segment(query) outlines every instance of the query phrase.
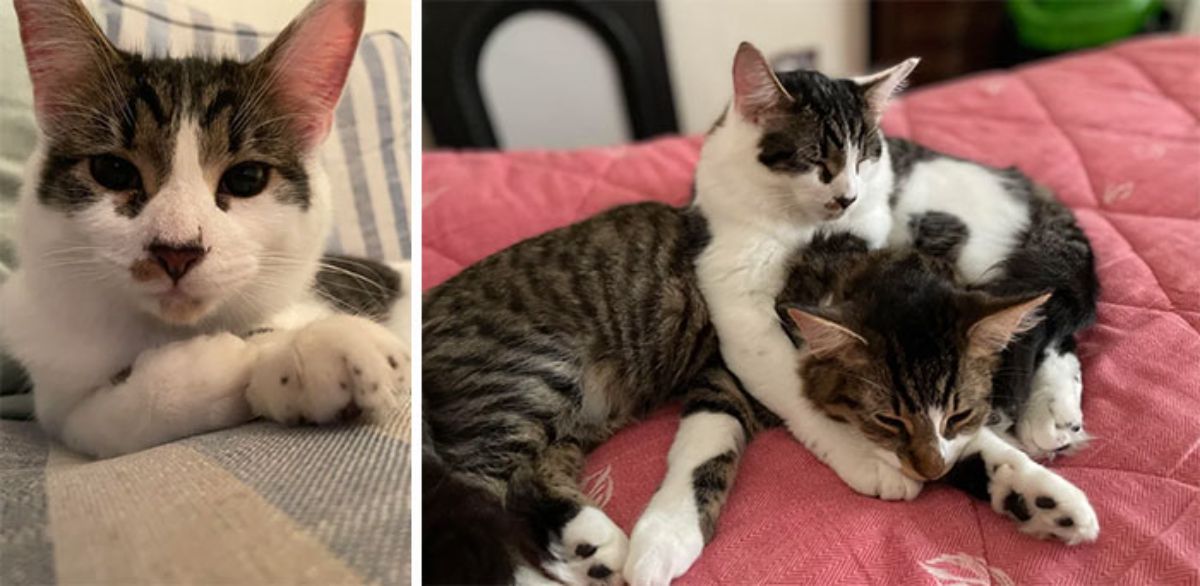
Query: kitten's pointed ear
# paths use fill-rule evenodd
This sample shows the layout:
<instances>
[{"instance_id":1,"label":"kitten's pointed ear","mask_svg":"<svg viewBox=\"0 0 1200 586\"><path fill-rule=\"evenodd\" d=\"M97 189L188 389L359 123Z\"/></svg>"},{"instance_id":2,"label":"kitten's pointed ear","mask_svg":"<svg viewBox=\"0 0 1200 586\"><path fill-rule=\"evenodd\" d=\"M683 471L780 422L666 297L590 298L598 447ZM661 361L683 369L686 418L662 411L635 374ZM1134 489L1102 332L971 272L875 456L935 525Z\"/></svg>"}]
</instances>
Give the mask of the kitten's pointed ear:
<instances>
[{"instance_id":1,"label":"kitten's pointed ear","mask_svg":"<svg viewBox=\"0 0 1200 586\"><path fill-rule=\"evenodd\" d=\"M791 103L793 99L782 86L763 55L755 46L747 42L741 42L735 57L733 73L735 95L734 102L740 114L748 120L756 122L765 114L774 108Z\"/></svg>"},{"instance_id":2,"label":"kitten's pointed ear","mask_svg":"<svg viewBox=\"0 0 1200 586\"><path fill-rule=\"evenodd\" d=\"M891 98L903 88L904 82L910 74L920 62L920 58L912 57L888 69L871 75L853 78L862 91L867 103L868 112L878 124Z\"/></svg>"},{"instance_id":3,"label":"kitten's pointed ear","mask_svg":"<svg viewBox=\"0 0 1200 586\"><path fill-rule=\"evenodd\" d=\"M19 24L21 40L33 88L35 107L38 118L44 122L65 108L71 101L71 96L85 79L104 79L103 72L122 59L121 55L108 39L79 0L15 0L14 5Z\"/></svg>"},{"instance_id":4,"label":"kitten's pointed ear","mask_svg":"<svg viewBox=\"0 0 1200 586\"><path fill-rule=\"evenodd\" d=\"M788 317L805 343L805 351L817 357L827 356L839 350L855 344L867 345L865 338L828 316L829 312L814 308L796 305L782 305L781 309Z\"/></svg>"},{"instance_id":5,"label":"kitten's pointed ear","mask_svg":"<svg viewBox=\"0 0 1200 586\"><path fill-rule=\"evenodd\" d=\"M365 0L313 0L254 61L255 65L266 69L265 76L272 81L274 94L295 118L298 130L307 148L314 146L325 137L331 124L333 110L340 96L358 45L364 22Z\"/></svg>"},{"instance_id":6,"label":"kitten's pointed ear","mask_svg":"<svg viewBox=\"0 0 1200 586\"><path fill-rule=\"evenodd\" d=\"M985 314L972 324L967 332L969 354L976 357L992 355L1001 351L1019 334L1030 330L1041 322L1042 316L1038 310L1051 297L1051 293L1044 293L1035 297L1018 300L993 300L985 303L981 311Z\"/></svg>"}]
</instances>

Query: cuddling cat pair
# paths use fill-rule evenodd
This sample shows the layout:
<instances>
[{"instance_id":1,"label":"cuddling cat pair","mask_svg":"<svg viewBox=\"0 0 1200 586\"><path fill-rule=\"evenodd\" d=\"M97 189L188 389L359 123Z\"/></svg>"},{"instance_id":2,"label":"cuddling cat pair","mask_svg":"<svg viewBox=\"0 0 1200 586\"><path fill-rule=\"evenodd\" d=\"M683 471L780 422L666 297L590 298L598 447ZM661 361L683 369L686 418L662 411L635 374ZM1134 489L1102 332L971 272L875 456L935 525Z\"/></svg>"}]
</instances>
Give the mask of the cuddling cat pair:
<instances>
[{"instance_id":1,"label":"cuddling cat pair","mask_svg":"<svg viewBox=\"0 0 1200 586\"><path fill-rule=\"evenodd\" d=\"M329 422L360 411L380 412L407 400L409 386L408 289L395 268L362 259L321 256L331 225L332 193L317 156L359 42L364 16L363 0L315 0L259 55L246 63L207 57L151 57L120 50L105 36L79 0L15 0L40 133L21 188L16 239L20 268L0 286L0 344L20 361L33 380L37 420L48 433L75 451L103 458L129 453L188 436L238 425L258 416L281 422Z\"/></svg>"},{"instance_id":2,"label":"cuddling cat pair","mask_svg":"<svg viewBox=\"0 0 1200 586\"><path fill-rule=\"evenodd\" d=\"M746 445L757 431L782 424L858 493L889 500L914 499L927 481L945 481L987 501L1025 533L1074 545L1096 539L1100 525L1084 493L1038 462L1086 443L1080 407L1082 385L1073 336L1093 320L1098 289L1091 247L1069 210L1015 169L992 169L881 135L879 122L888 101L917 63L913 59L875 75L835 81L813 71L775 73L755 48L743 43L734 59L734 99L705 140L695 175L695 198L684 209L651 203L624 206L522 242L474 264L426 294L422 330L424 569L427 582L493 582L593 584L664 584L686 572L711 539ZM682 420L667 458L668 472L628 537L582 492L576 482L587 452L647 411L668 401L682 401Z\"/></svg>"}]
</instances>

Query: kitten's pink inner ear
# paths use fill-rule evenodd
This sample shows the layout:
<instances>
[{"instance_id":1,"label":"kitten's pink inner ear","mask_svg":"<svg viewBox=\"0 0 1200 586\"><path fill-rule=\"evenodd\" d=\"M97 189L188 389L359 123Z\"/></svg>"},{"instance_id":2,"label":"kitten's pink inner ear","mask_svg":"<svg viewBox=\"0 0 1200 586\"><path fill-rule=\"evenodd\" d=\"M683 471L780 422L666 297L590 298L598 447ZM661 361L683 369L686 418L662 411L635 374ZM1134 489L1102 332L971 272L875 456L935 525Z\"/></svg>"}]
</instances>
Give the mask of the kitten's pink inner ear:
<instances>
[{"instance_id":1,"label":"kitten's pink inner ear","mask_svg":"<svg viewBox=\"0 0 1200 586\"><path fill-rule=\"evenodd\" d=\"M793 99L782 86L764 57L751 43L744 42L739 46L735 59L733 71L736 107L743 117L756 123L763 115L773 108L790 103Z\"/></svg>"},{"instance_id":2,"label":"kitten's pink inner ear","mask_svg":"<svg viewBox=\"0 0 1200 586\"><path fill-rule=\"evenodd\" d=\"M259 57L269 70L276 95L296 118L298 131L307 146L314 146L327 136L332 119L333 110L339 98L356 51L363 27L365 4L364 0L314 0L279 36Z\"/></svg>"},{"instance_id":3,"label":"kitten's pink inner ear","mask_svg":"<svg viewBox=\"0 0 1200 586\"><path fill-rule=\"evenodd\" d=\"M901 91L907 78L919 63L921 59L914 57L906 60L888 69L871 75L853 79L863 89L868 109L877 122L882 116L889 102L893 96Z\"/></svg>"},{"instance_id":4,"label":"kitten's pink inner ear","mask_svg":"<svg viewBox=\"0 0 1200 586\"><path fill-rule=\"evenodd\" d=\"M42 119L51 118L67 104L85 76L89 78L103 73L100 68L108 67L120 58L118 52L108 40L82 4L76 0L15 0L14 5L19 22L21 39L33 87L36 111Z\"/></svg>"},{"instance_id":5,"label":"kitten's pink inner ear","mask_svg":"<svg viewBox=\"0 0 1200 586\"><path fill-rule=\"evenodd\" d=\"M969 346L971 354L977 356L984 356L1001 352L1017 335L1035 327L1043 319L1038 309L1051 297L1051 293L1045 293L1035 298L1000 309L978 320L968 331Z\"/></svg>"},{"instance_id":6,"label":"kitten's pink inner ear","mask_svg":"<svg viewBox=\"0 0 1200 586\"><path fill-rule=\"evenodd\" d=\"M858 334L846 327L827 319L796 308L788 308L787 312L805 342L805 350L815 356L825 356L851 344L866 344L866 340Z\"/></svg>"}]
</instances>

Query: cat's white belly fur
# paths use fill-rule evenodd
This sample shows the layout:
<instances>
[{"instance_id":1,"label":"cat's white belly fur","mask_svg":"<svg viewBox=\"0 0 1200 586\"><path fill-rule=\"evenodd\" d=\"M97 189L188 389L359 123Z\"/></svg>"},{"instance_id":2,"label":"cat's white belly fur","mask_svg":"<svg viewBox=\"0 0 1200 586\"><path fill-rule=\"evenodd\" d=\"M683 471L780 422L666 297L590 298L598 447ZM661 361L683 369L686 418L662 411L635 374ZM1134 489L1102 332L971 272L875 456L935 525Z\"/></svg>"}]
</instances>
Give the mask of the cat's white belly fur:
<instances>
[{"instance_id":1,"label":"cat's white belly fur","mask_svg":"<svg viewBox=\"0 0 1200 586\"><path fill-rule=\"evenodd\" d=\"M894 221L887 245L894 247L911 243L912 239L908 223L912 216L931 211L945 212L955 216L967 226L969 233L958 261L958 269L967 281L975 283L1000 276L996 267L1011 254L1029 221L1028 203L1007 190L1003 179L990 170L974 163L949 159L917 162L904 184L893 211Z\"/></svg>"}]
</instances>

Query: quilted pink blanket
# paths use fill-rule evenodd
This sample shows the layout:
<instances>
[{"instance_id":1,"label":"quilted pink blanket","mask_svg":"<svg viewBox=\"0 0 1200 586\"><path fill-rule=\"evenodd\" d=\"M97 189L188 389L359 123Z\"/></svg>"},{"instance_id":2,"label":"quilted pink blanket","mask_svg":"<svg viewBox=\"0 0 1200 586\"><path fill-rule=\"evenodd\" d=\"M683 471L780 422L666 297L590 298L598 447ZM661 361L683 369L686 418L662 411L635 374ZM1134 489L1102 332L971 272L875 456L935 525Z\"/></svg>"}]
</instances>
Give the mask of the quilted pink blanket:
<instances>
[{"instance_id":1,"label":"quilted pink blanket","mask_svg":"<svg viewBox=\"0 0 1200 586\"><path fill-rule=\"evenodd\" d=\"M998 166L1014 165L1055 191L1073 208L1094 244L1103 291L1097 324L1081 338L1085 420L1096 441L1080 454L1051 464L1090 495L1102 526L1099 542L1072 548L1020 535L1009 521L953 489L930 485L914 503L888 503L857 496L783 431L765 432L751 443L715 538L682 583L909 583L916 584L1111 583L1200 584L1200 138L1200 38L1149 38L1007 71L989 73L911 93L892 107L885 122L886 131L952 154ZM652 199L678 204L686 202L700 139L676 137L633 146L558 153L431 154L424 157L424 284L432 287L474 261L521 239L582 218L617 204ZM665 457L678 421L677 410L666 409L622 432L590 456L586 483L614 520L629 531L665 472Z\"/></svg>"}]
</instances>

